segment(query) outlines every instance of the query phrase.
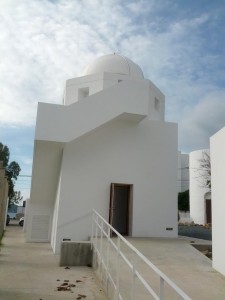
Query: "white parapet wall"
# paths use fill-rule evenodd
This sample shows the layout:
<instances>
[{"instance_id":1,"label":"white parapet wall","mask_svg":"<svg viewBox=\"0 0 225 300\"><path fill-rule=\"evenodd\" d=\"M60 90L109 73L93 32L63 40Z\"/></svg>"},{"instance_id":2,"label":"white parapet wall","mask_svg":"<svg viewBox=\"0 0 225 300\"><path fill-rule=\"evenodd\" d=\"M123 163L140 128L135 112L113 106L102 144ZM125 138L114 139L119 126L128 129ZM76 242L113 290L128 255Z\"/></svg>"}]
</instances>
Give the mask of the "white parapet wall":
<instances>
[{"instance_id":1,"label":"white parapet wall","mask_svg":"<svg viewBox=\"0 0 225 300\"><path fill-rule=\"evenodd\" d=\"M209 189L205 187L203 172L203 170L201 170L200 162L203 157L204 153L204 152L209 153L209 149L202 149L204 150L199 150L191 152L190 155L190 216L194 223L199 224L206 224L206 202L205 204L206 197L209 192Z\"/></svg>"},{"instance_id":2,"label":"white parapet wall","mask_svg":"<svg viewBox=\"0 0 225 300\"><path fill-rule=\"evenodd\" d=\"M225 219L224 215L225 209L225 186L224 182L225 174L225 128L221 129L221 130L211 137L210 141L211 163L211 171L212 193L212 234L213 256L213 267L224 275L225 275L225 241L224 237Z\"/></svg>"}]
</instances>

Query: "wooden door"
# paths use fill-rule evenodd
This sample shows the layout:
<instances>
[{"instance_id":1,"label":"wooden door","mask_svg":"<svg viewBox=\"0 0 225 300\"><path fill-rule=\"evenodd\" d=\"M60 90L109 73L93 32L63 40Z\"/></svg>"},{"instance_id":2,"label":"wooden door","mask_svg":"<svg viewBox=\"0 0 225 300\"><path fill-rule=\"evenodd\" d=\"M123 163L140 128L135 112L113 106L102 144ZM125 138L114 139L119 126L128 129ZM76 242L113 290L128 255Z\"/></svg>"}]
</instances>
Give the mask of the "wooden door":
<instances>
[{"instance_id":1,"label":"wooden door","mask_svg":"<svg viewBox=\"0 0 225 300\"><path fill-rule=\"evenodd\" d=\"M125 235L129 235L130 217L131 193L131 189L132 185L127 184L123 184L111 183L110 201L109 218L109 222L120 234Z\"/></svg>"},{"instance_id":2,"label":"wooden door","mask_svg":"<svg viewBox=\"0 0 225 300\"><path fill-rule=\"evenodd\" d=\"M206 199L206 221L207 225L209 223L211 224L212 223L211 212L211 199Z\"/></svg>"}]
</instances>

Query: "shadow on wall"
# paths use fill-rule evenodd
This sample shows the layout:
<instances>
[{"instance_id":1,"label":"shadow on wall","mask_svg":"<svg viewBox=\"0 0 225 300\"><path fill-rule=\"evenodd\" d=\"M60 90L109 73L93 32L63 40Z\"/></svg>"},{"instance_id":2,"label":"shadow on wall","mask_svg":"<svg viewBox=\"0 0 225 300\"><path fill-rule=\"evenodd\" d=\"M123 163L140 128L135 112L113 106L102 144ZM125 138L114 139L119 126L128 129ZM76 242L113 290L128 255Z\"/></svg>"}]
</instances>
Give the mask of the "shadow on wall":
<instances>
[{"instance_id":1,"label":"shadow on wall","mask_svg":"<svg viewBox=\"0 0 225 300\"><path fill-rule=\"evenodd\" d=\"M64 223L58 226L60 227L57 228L61 228L59 229L69 226L67 225L71 225L78 222L82 221L86 219L90 219L91 221L92 215L92 211L88 213L80 216L74 219Z\"/></svg>"}]
</instances>

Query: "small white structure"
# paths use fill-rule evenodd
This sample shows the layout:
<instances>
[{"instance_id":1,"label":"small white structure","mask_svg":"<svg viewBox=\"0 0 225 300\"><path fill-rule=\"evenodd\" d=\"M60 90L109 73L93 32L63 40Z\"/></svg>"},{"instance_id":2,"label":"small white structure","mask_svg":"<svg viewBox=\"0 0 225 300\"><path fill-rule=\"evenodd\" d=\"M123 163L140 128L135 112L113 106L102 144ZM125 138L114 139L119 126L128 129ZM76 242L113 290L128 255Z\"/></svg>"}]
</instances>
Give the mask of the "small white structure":
<instances>
[{"instance_id":1,"label":"small white structure","mask_svg":"<svg viewBox=\"0 0 225 300\"><path fill-rule=\"evenodd\" d=\"M27 241L50 241L55 253L59 253L61 242L66 239L73 240L87 240L91 232L91 215L93 207L116 228L121 234L139 237L177 237L177 125L163 121L165 105L164 96L161 92L150 80L144 79L141 69L129 59L117 54L112 54L101 57L88 66L82 77L71 79L67 81L62 105L39 103L38 108L35 141L31 195L27 209L26 236Z\"/></svg>"},{"instance_id":2,"label":"small white structure","mask_svg":"<svg viewBox=\"0 0 225 300\"><path fill-rule=\"evenodd\" d=\"M204 157L204 153L209 153L209 149L205 149L194 151L190 153L190 189L189 193L190 197L190 216L192 221L197 224L204 224L211 223L211 194L210 189L205 186L204 170L200 167L201 161Z\"/></svg>"},{"instance_id":3,"label":"small white structure","mask_svg":"<svg viewBox=\"0 0 225 300\"><path fill-rule=\"evenodd\" d=\"M179 150L178 155L178 193L187 191L188 189L189 191L189 154L181 153ZM191 223L190 216L190 212L188 211L180 211L179 209L179 223Z\"/></svg>"},{"instance_id":4,"label":"small white structure","mask_svg":"<svg viewBox=\"0 0 225 300\"><path fill-rule=\"evenodd\" d=\"M212 228L213 266L216 270L220 272L225 276L225 241L224 236L225 220L224 216L225 208L225 127L219 131L211 137L210 142L211 164L212 201L212 221L213 225Z\"/></svg>"},{"instance_id":5,"label":"small white structure","mask_svg":"<svg viewBox=\"0 0 225 300\"><path fill-rule=\"evenodd\" d=\"M185 153L178 152L178 192L183 192L187 190L189 190L189 154L185 154Z\"/></svg>"}]
</instances>

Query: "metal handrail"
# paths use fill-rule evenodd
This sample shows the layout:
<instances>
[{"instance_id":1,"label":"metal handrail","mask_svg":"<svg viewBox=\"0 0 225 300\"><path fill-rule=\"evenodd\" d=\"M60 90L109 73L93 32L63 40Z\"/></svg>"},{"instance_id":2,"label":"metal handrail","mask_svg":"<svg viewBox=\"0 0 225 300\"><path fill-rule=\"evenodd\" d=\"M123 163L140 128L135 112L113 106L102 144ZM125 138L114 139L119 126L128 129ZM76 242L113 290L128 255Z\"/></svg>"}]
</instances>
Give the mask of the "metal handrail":
<instances>
[{"instance_id":1,"label":"metal handrail","mask_svg":"<svg viewBox=\"0 0 225 300\"><path fill-rule=\"evenodd\" d=\"M154 299L163 300L165 296L164 294L165 284L166 283L183 299L188 300L192 299L182 290L150 261L128 241L117 231L95 210L93 210L92 234L91 238L92 246L94 247L94 251L97 253L100 264L106 271L107 276L112 283L116 291L117 299L123 299L120 293L119 280L119 259L120 257L126 262L127 266L131 269L133 276L131 291L131 299L135 299L135 282L137 277L148 292L152 295ZM149 267L159 276L159 296L157 294L140 273L140 272L135 269L135 264L131 262L121 250L120 245L121 241L126 245L132 250L133 254L135 254ZM117 264L116 268L117 272L117 276L116 283L109 271L108 265L109 257L109 251L107 246L107 254L105 262L102 253L103 241L103 237L107 238L108 244L110 243L114 248L117 252ZM113 241L111 237L112 232L118 237L117 242L117 246ZM97 241L100 240L100 250L97 246ZM104 229L104 224L107 228L107 233ZM100 235L98 234L100 229Z\"/></svg>"}]
</instances>

